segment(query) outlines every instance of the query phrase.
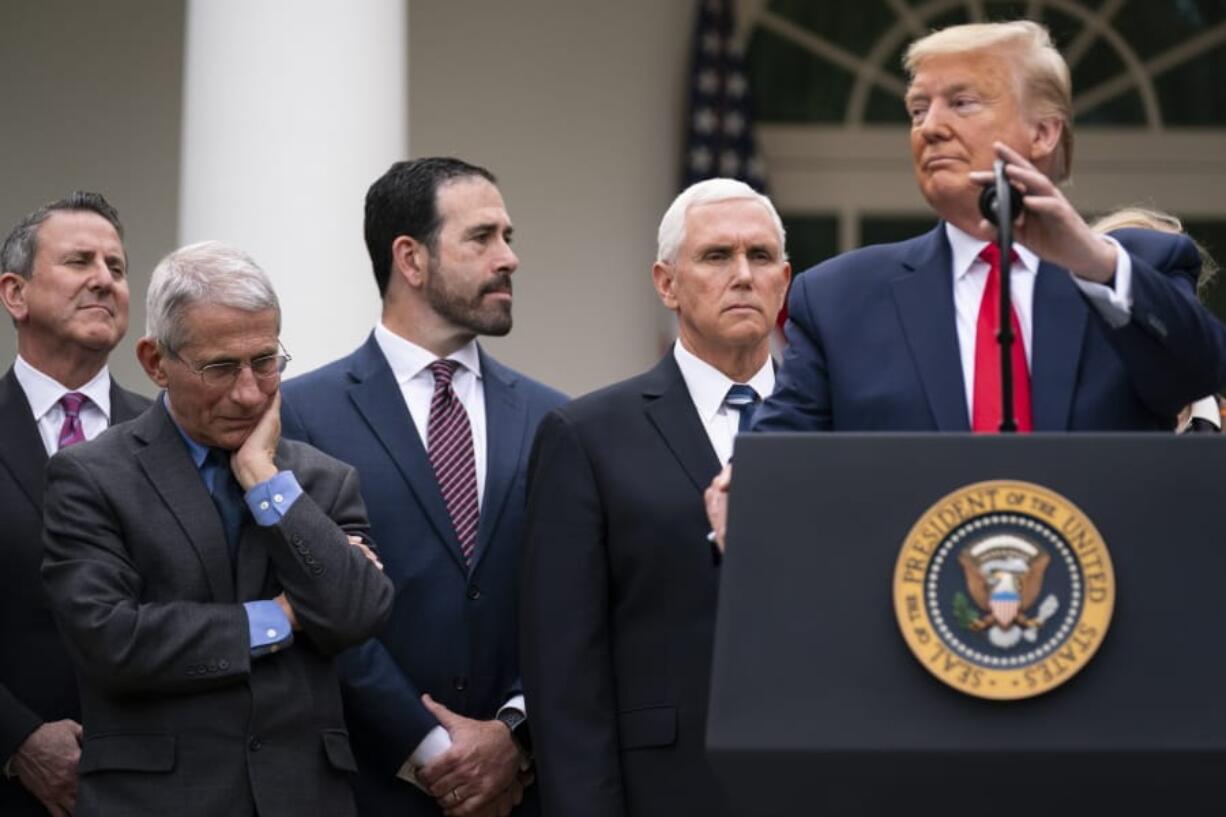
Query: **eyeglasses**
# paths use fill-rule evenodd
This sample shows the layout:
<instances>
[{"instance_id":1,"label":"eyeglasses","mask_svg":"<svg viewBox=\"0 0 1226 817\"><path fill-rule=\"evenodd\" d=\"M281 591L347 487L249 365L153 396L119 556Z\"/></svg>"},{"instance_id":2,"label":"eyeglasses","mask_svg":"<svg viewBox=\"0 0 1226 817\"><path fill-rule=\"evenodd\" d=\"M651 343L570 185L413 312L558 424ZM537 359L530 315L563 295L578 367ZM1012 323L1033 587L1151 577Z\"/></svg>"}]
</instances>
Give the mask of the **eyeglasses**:
<instances>
[{"instance_id":1,"label":"eyeglasses","mask_svg":"<svg viewBox=\"0 0 1226 817\"><path fill-rule=\"evenodd\" d=\"M201 378L205 386L212 388L219 388L232 385L237 379L243 368L250 368L254 376L260 380L269 381L279 377L285 370L292 358L281 345L282 353L255 358L246 363L231 361L213 363L197 367L177 354L171 353Z\"/></svg>"}]
</instances>

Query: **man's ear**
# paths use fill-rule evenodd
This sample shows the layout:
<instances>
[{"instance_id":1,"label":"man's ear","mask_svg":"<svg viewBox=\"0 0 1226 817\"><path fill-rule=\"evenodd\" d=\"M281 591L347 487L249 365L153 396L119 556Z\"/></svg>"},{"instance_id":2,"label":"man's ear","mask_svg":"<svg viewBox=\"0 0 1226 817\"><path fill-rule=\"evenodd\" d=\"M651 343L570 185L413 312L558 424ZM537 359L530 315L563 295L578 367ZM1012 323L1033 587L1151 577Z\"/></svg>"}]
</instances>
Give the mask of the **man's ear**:
<instances>
[{"instance_id":1,"label":"man's ear","mask_svg":"<svg viewBox=\"0 0 1226 817\"><path fill-rule=\"evenodd\" d=\"M161 388L166 388L168 380L165 370L166 354L152 337L144 337L137 341L136 352L137 358L148 377Z\"/></svg>"},{"instance_id":2,"label":"man's ear","mask_svg":"<svg viewBox=\"0 0 1226 817\"><path fill-rule=\"evenodd\" d=\"M1030 161L1040 167L1045 166L1060 144L1064 126L1063 122L1057 117L1046 117L1038 119L1035 123L1030 148Z\"/></svg>"},{"instance_id":3,"label":"man's ear","mask_svg":"<svg viewBox=\"0 0 1226 817\"><path fill-rule=\"evenodd\" d=\"M653 283L660 298L665 307L672 311L676 311L678 307L677 298L674 291L674 266L665 262L657 261L653 264L652 271Z\"/></svg>"},{"instance_id":4,"label":"man's ear","mask_svg":"<svg viewBox=\"0 0 1226 817\"><path fill-rule=\"evenodd\" d=\"M402 279L410 288L419 289L424 286L426 274L429 262L429 249L421 242L409 236L397 236L392 245L392 277Z\"/></svg>"},{"instance_id":5,"label":"man's ear","mask_svg":"<svg viewBox=\"0 0 1226 817\"><path fill-rule=\"evenodd\" d=\"M20 324L24 322L28 313L28 306L26 299L25 288L28 280L15 273L7 272L0 276L0 300L13 319L15 323Z\"/></svg>"}]
</instances>

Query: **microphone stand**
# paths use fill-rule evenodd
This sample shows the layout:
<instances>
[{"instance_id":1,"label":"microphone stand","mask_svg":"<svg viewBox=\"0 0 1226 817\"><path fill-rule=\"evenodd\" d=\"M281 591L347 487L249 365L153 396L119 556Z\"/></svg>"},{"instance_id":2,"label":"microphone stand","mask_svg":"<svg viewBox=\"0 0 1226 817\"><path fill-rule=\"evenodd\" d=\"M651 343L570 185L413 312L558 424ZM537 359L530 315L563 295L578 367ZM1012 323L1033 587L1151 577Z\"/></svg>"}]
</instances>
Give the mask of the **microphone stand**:
<instances>
[{"instance_id":1,"label":"microphone stand","mask_svg":"<svg viewBox=\"0 0 1226 817\"><path fill-rule=\"evenodd\" d=\"M1005 163L999 159L994 162L995 183L993 188L985 188L985 195L981 199L981 209L986 217L998 226L998 243L1000 271L1000 295L999 299L1000 319L997 337L1000 349L1001 363L1002 418L999 428L1000 433L1015 433L1017 429L1013 397L1012 364L1011 350L1016 338L1012 330L1011 281L1013 210L1021 205L1021 197L1009 183L1005 173Z\"/></svg>"}]
</instances>

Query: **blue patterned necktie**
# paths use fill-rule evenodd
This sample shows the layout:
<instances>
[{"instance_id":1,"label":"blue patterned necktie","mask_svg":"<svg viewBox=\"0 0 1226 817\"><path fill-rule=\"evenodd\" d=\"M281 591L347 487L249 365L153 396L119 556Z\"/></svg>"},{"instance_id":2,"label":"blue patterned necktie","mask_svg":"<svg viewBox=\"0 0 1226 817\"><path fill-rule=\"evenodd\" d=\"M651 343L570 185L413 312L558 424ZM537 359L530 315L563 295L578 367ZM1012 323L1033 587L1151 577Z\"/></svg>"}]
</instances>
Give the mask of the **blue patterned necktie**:
<instances>
[{"instance_id":1,"label":"blue patterned necktie","mask_svg":"<svg viewBox=\"0 0 1226 817\"><path fill-rule=\"evenodd\" d=\"M739 412L738 432L744 432L748 430L755 410L760 400L759 395L752 387L742 384L735 384L730 387L724 401L725 405Z\"/></svg>"}]
</instances>

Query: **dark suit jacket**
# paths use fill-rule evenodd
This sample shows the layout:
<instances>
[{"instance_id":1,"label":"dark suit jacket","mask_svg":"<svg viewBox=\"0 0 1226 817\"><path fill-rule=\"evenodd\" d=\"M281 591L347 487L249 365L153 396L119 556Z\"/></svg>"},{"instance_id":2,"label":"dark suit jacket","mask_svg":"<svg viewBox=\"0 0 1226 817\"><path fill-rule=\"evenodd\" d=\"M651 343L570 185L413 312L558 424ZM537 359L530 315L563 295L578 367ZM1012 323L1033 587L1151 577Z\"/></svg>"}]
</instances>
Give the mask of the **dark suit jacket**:
<instances>
[{"instance_id":1,"label":"dark suit jacket","mask_svg":"<svg viewBox=\"0 0 1226 817\"><path fill-rule=\"evenodd\" d=\"M43 482L48 459L24 391L11 368L0 382L0 763L11 756L31 733L44 722L81 717L77 689L70 660L51 615L39 576L42 551ZM0 815L19 817L48 814L41 804L16 781L0 780ZM111 418L116 424L135 417L149 405L148 399L123 389L111 381Z\"/></svg>"},{"instance_id":2,"label":"dark suit jacket","mask_svg":"<svg viewBox=\"0 0 1226 817\"><path fill-rule=\"evenodd\" d=\"M424 692L465 717L488 719L520 688L516 620L517 570L523 521L526 462L532 436L542 415L565 400L564 396L507 368L481 352L486 417L487 467L474 563L468 571L425 451L388 363L373 337L351 355L284 385L283 424L286 435L306 441L354 465L362 476L362 489L387 575L395 582L396 598L391 620L379 637L345 656L343 670L346 710L360 767L356 793L361 814L438 815L434 801L394 774L436 722L419 700ZM533 813L535 796L531 791L519 813Z\"/></svg>"},{"instance_id":3,"label":"dark suit jacket","mask_svg":"<svg viewBox=\"0 0 1226 817\"><path fill-rule=\"evenodd\" d=\"M955 323L950 248L941 223L930 234L896 244L871 246L836 257L797 277L789 299L788 346L773 395L755 412L754 430L850 430L967 431L969 426ZM1042 262L1035 281L1031 377L1034 430L1172 430L1178 409L1226 383L1226 329L1197 302L1193 293L1200 259L1187 237L1142 230L1120 230L1114 234L1132 256L1132 318L1123 328L1111 328L1061 268Z\"/></svg>"},{"instance_id":4,"label":"dark suit jacket","mask_svg":"<svg viewBox=\"0 0 1226 817\"><path fill-rule=\"evenodd\" d=\"M80 676L84 734L76 817L162 814L285 817L348 815L354 813L349 778L355 768L346 733L333 654L368 637L385 619L393 597L390 582L345 539L345 531L365 532L367 524L354 471L299 442L281 441L275 458L280 469L293 471L304 492L278 524L265 528L249 520L242 530L237 569L232 568L219 515L178 431L160 401L135 420L55 455L48 466L43 575L55 613ZM244 601L271 598L284 590L302 626L292 645L271 655L252 659Z\"/></svg>"},{"instance_id":5,"label":"dark suit jacket","mask_svg":"<svg viewBox=\"0 0 1226 817\"><path fill-rule=\"evenodd\" d=\"M581 398L545 417L537 436L530 467L529 504L521 595L522 663L533 729L543 813L563 817L714 815L730 813L705 756L705 726L718 584L702 493L721 468L671 351L652 371Z\"/></svg>"}]
</instances>

